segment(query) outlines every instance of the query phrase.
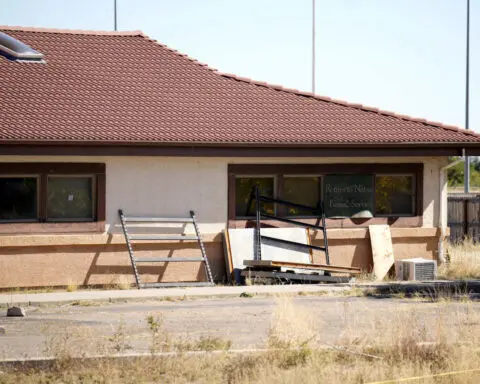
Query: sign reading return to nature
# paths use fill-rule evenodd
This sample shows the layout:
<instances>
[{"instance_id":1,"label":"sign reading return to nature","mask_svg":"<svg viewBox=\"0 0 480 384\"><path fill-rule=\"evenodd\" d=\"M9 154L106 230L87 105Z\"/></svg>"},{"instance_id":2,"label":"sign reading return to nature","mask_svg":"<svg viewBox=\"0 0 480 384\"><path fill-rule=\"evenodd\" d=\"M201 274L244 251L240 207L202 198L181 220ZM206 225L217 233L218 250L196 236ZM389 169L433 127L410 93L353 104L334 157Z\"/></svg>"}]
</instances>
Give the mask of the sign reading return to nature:
<instances>
[{"instance_id":1,"label":"sign reading return to nature","mask_svg":"<svg viewBox=\"0 0 480 384\"><path fill-rule=\"evenodd\" d=\"M374 209L374 180L373 175L365 174L359 174L355 175L326 175L324 185L324 201L325 213L327 217L350 217L354 216L361 217L371 217Z\"/></svg>"}]
</instances>

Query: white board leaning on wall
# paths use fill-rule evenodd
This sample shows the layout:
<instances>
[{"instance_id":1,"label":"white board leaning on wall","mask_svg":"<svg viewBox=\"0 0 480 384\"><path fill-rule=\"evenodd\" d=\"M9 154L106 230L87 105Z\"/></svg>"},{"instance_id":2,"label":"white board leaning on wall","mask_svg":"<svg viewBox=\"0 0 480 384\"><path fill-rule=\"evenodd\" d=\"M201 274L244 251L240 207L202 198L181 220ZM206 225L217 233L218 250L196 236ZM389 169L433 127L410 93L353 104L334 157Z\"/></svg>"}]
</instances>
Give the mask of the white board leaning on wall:
<instances>
[{"instance_id":1,"label":"white board leaning on wall","mask_svg":"<svg viewBox=\"0 0 480 384\"><path fill-rule=\"evenodd\" d=\"M234 274L237 281L240 274L241 270L245 269L244 260L254 260L254 228L236 228L232 229L228 229L228 233L230 249ZM296 248L278 245L261 244L261 260L284 261L311 264L311 256L308 249ZM261 228L262 235L304 244L309 244L308 230L302 228Z\"/></svg>"}]
</instances>

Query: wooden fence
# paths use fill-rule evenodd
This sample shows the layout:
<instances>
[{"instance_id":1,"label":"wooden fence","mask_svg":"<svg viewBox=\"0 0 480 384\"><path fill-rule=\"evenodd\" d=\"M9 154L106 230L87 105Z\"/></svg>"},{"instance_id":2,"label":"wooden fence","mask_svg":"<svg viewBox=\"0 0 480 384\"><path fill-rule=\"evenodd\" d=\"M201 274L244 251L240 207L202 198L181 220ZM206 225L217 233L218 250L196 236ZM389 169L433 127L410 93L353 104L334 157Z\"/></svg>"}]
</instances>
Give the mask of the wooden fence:
<instances>
[{"instance_id":1,"label":"wooden fence","mask_svg":"<svg viewBox=\"0 0 480 384\"><path fill-rule=\"evenodd\" d=\"M480 195L476 194L448 194L448 225L450 229L450 242L458 242L463 240L465 236L471 237L475 242L480 242Z\"/></svg>"}]
</instances>

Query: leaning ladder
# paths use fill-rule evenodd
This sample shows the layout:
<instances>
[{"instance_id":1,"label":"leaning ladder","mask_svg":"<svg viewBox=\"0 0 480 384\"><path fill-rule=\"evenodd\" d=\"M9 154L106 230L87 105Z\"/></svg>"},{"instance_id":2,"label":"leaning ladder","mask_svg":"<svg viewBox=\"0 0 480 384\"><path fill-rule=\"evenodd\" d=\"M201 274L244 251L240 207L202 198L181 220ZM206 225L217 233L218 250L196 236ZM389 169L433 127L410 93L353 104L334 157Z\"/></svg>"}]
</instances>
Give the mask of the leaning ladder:
<instances>
[{"instance_id":1,"label":"leaning ladder","mask_svg":"<svg viewBox=\"0 0 480 384\"><path fill-rule=\"evenodd\" d=\"M126 216L121 209L118 211L130 258L136 282L138 288L180 287L189 286L210 286L214 285L212 274L196 220L195 212L191 209L190 214L190 218L174 218L152 217ZM197 262L198 261L203 262L208 282L172 282L142 283L138 272L137 263ZM134 256L132 242L137 240L158 241L185 240L197 240L201 251L201 257L175 258L171 257L151 258L138 258ZM156 223L179 223L183 224L192 223L195 230L195 235L143 235L129 234L127 223L132 223L130 222L155 224Z\"/></svg>"}]
</instances>

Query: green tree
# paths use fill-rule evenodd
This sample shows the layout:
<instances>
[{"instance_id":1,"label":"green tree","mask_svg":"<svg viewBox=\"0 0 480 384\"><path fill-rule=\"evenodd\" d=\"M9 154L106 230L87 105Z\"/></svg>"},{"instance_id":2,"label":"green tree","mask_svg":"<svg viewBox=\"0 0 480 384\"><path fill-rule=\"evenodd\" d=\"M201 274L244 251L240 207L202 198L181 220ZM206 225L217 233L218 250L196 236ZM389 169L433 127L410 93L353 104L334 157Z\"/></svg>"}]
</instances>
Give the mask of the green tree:
<instances>
[{"instance_id":1,"label":"green tree","mask_svg":"<svg viewBox=\"0 0 480 384\"><path fill-rule=\"evenodd\" d=\"M464 184L464 162L461 162L448 169L448 186L453 188L463 186ZM480 162L478 158L470 158L470 183L471 187L480 187ZM460 157L449 157L449 162L451 163Z\"/></svg>"}]
</instances>

